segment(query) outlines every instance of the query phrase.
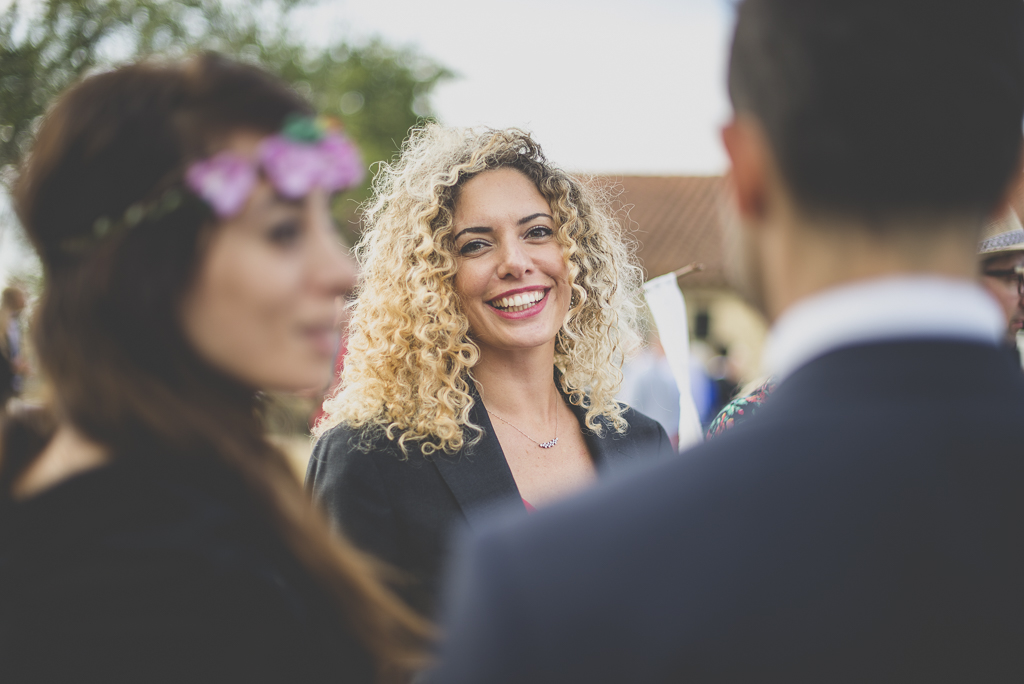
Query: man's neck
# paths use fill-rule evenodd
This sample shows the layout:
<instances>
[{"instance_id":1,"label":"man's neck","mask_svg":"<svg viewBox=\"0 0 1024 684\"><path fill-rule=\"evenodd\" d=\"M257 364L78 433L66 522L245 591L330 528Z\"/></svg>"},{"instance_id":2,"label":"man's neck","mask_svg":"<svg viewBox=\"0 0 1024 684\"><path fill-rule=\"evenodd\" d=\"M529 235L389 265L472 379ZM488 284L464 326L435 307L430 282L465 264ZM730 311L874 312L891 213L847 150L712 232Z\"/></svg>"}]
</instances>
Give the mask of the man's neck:
<instances>
[{"instance_id":1,"label":"man's neck","mask_svg":"<svg viewBox=\"0 0 1024 684\"><path fill-rule=\"evenodd\" d=\"M915 275L970 280L976 277L976 234L969 220L936 221L928 226L896 225L874 232L869 228L855 223L813 222L791 217L787 225L774 226L766 236L766 252L764 261L766 306L772 320L800 300L839 286L876 279Z\"/></svg>"}]
</instances>

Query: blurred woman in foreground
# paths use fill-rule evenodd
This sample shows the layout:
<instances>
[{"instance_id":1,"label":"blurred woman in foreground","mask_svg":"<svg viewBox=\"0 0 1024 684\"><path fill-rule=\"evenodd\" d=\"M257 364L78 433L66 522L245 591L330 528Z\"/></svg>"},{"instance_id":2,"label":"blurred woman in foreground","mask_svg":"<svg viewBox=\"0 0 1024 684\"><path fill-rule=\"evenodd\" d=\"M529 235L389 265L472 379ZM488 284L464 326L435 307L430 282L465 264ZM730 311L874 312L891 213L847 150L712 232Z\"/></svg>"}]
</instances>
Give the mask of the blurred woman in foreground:
<instances>
[{"instance_id":1,"label":"blurred woman in foreground","mask_svg":"<svg viewBox=\"0 0 1024 684\"><path fill-rule=\"evenodd\" d=\"M621 379L621 359L635 346L640 274L621 231L601 194L548 162L535 140L521 130L477 131L430 126L413 134L396 165L382 168L357 252L363 267L340 392L324 405L330 417L319 426L320 437L310 461L307 483L335 521L355 542L401 569L414 581L407 593L415 606L429 613L453 528L500 506L531 511L589 485L597 475L637 460L674 453L660 425L613 400Z\"/></svg>"},{"instance_id":2,"label":"blurred woman in foreground","mask_svg":"<svg viewBox=\"0 0 1024 684\"><path fill-rule=\"evenodd\" d=\"M35 329L39 360L55 390L52 440L35 446L24 422L8 426L0 472L0 656L5 681L323 681L369 682L399 679L418 664L414 651L425 628L379 583L370 560L330 534L328 525L308 504L283 455L265 440L256 415L258 390L296 390L317 384L330 366L334 300L354 286L354 268L339 246L328 211L331 194L358 181L362 169L349 141L312 118L308 105L287 87L257 69L209 55L178 65L135 65L86 79L63 95L47 116L16 189L17 210L45 268L46 284ZM37 432L46 420L34 415Z\"/></svg>"}]
</instances>

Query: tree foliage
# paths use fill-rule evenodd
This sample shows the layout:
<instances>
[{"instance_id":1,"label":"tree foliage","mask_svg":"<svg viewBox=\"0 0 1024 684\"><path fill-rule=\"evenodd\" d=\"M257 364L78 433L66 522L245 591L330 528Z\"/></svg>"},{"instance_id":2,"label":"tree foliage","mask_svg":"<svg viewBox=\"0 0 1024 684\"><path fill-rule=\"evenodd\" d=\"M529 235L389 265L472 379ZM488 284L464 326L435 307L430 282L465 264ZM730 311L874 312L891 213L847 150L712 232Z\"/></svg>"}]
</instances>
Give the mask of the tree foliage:
<instances>
[{"instance_id":1,"label":"tree foliage","mask_svg":"<svg viewBox=\"0 0 1024 684\"><path fill-rule=\"evenodd\" d=\"M246 61L262 64L294 85L325 114L338 117L361 149L368 164L393 157L411 127L432 115L427 98L436 84L452 74L444 68L415 52L394 49L377 40L356 46L342 42L319 49L308 49L286 29L288 15L301 0L269 0L228 4L219 0L47 0L28 7L16 1L0 15L0 167L5 185L31 144L40 117L57 94L86 73L148 56L175 57L210 48ZM349 199L362 199L369 185L349 194ZM351 215L352 202L342 204L341 215Z\"/></svg>"}]
</instances>

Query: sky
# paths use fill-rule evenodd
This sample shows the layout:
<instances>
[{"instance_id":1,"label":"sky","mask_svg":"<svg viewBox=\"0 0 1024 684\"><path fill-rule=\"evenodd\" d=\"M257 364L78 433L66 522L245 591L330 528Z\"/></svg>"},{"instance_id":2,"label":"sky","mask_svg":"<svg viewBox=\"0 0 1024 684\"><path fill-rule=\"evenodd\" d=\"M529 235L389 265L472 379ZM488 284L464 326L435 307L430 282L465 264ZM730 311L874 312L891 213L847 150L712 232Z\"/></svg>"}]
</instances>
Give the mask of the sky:
<instances>
[{"instance_id":1,"label":"sky","mask_svg":"<svg viewBox=\"0 0 1024 684\"><path fill-rule=\"evenodd\" d=\"M732 12L730 0L520 0L514 3L473 0L336 0L298 12L299 34L318 44L339 37L359 40L376 35L397 46L410 46L454 71L458 78L438 86L432 104L444 124L461 126L522 127L532 131L550 159L568 169L585 172L645 174L719 174L725 169L725 158L717 134L729 111L725 90L725 66Z\"/></svg>"},{"instance_id":2,"label":"sky","mask_svg":"<svg viewBox=\"0 0 1024 684\"><path fill-rule=\"evenodd\" d=\"M330 45L340 39L361 42L376 37L395 47L408 47L452 70L456 78L438 85L431 102L442 123L458 126L521 127L532 132L551 160L567 170L592 173L658 175L722 173L726 162L717 132L730 112L725 92L725 64L733 11L730 0L519 0L513 3L485 0L315 0L294 12L291 29L312 46ZM0 226L0 284L26 264L26 253L14 239L13 230Z\"/></svg>"}]
</instances>

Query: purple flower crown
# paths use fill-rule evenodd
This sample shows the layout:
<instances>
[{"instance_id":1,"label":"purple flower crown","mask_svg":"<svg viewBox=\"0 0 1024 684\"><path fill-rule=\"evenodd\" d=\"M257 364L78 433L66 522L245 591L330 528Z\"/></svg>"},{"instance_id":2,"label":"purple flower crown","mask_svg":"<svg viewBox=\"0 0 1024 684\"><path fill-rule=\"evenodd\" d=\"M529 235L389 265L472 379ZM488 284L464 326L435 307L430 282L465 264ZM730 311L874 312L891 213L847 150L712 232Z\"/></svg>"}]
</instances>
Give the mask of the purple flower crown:
<instances>
[{"instance_id":1,"label":"purple flower crown","mask_svg":"<svg viewBox=\"0 0 1024 684\"><path fill-rule=\"evenodd\" d=\"M260 145L254 160L229 150L190 165L185 177L187 187L210 206L221 219L236 215L244 205L259 179L261 170L268 181L286 199L300 199L317 187L332 193L359 185L365 175L361 157L355 145L339 131L336 124L325 118L293 117L286 124L281 133L265 139Z\"/></svg>"},{"instance_id":2,"label":"purple flower crown","mask_svg":"<svg viewBox=\"0 0 1024 684\"><path fill-rule=\"evenodd\" d=\"M341 131L336 121L322 117L293 116L287 120L281 132L262 141L254 159L229 151L219 153L210 158L193 163L185 173L185 187L209 206L222 219L236 215L246 203L262 174L283 197L294 200L305 196L316 187L332 193L354 187L365 178L365 169L358 149ZM174 183L153 199L134 202L118 219L103 216L94 221L91 234L68 239L62 243L63 250L70 252L81 252L107 237L135 227L142 222L158 220L177 210L184 200L182 189L173 177L167 180Z\"/></svg>"}]
</instances>

